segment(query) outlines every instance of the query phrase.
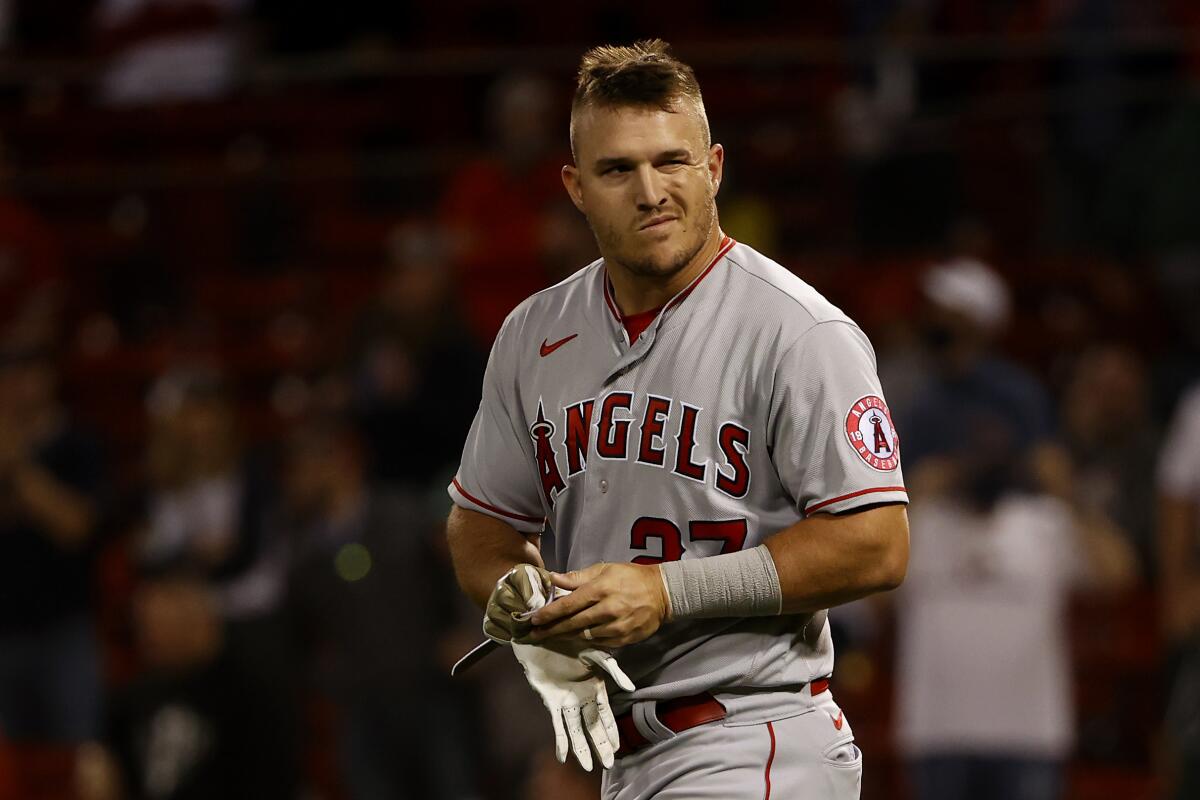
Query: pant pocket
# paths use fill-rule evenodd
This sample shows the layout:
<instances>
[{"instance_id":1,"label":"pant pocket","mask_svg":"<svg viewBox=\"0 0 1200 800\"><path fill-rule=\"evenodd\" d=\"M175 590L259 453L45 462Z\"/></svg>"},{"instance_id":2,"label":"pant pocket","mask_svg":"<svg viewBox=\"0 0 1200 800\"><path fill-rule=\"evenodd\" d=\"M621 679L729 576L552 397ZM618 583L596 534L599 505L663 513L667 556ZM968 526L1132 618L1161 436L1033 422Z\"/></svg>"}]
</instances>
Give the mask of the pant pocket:
<instances>
[{"instance_id":1,"label":"pant pocket","mask_svg":"<svg viewBox=\"0 0 1200 800\"><path fill-rule=\"evenodd\" d=\"M856 800L860 797L863 760L863 754L854 742L853 737L837 740L822 751L823 770L830 789L828 796L832 800Z\"/></svg>"}]
</instances>

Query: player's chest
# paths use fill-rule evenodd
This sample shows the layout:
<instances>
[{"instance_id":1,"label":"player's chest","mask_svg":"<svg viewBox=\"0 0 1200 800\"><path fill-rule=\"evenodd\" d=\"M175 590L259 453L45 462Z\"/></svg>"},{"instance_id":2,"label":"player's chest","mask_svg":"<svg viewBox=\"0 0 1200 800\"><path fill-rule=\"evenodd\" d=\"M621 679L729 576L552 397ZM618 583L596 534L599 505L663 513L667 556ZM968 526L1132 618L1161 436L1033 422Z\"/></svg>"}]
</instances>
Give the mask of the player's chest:
<instances>
[{"instance_id":1,"label":"player's chest","mask_svg":"<svg viewBox=\"0 0 1200 800\"><path fill-rule=\"evenodd\" d=\"M745 497L755 460L766 457L766 423L770 393L747 363L737 363L719 354L705 353L702 347L664 348L625 366L613 354L590 361L583 346L574 362L539 371L521 388L519 425L527 432L531 456L542 484L543 495L554 505L554 499L590 469L602 465L607 473L615 468L647 484L703 485L732 498Z\"/></svg>"}]
</instances>

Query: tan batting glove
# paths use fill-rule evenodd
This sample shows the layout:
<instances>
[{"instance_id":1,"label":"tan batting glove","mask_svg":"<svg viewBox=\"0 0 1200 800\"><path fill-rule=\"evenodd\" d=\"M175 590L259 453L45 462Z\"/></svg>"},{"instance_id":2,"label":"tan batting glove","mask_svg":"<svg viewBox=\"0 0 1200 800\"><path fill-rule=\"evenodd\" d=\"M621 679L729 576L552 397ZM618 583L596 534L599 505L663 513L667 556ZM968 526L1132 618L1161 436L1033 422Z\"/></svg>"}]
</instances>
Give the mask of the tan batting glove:
<instances>
[{"instance_id":1,"label":"tan batting glove","mask_svg":"<svg viewBox=\"0 0 1200 800\"><path fill-rule=\"evenodd\" d=\"M556 595L548 570L529 564L518 564L498 580L488 600L483 621L483 632L489 638L501 644L508 644L526 638L533 629L529 619L533 612L552 600Z\"/></svg>"},{"instance_id":2,"label":"tan batting glove","mask_svg":"<svg viewBox=\"0 0 1200 800\"><path fill-rule=\"evenodd\" d=\"M604 768L611 768L620 745L618 728L610 706L604 674L608 674L618 686L626 691L634 691L634 685L611 654L595 648L584 649L577 657L559 653L540 646L515 643L511 647L523 669L530 685L541 698L551 717L556 739L556 757L561 764L565 762L569 748L584 769L591 772L594 752Z\"/></svg>"}]
</instances>

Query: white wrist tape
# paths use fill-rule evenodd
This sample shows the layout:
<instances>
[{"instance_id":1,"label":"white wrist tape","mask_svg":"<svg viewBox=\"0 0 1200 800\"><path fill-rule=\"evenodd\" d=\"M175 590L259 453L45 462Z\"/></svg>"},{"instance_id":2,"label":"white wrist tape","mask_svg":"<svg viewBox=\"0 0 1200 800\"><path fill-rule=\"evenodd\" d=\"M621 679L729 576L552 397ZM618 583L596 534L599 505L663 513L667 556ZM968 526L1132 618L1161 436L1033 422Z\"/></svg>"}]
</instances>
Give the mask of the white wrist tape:
<instances>
[{"instance_id":1,"label":"white wrist tape","mask_svg":"<svg viewBox=\"0 0 1200 800\"><path fill-rule=\"evenodd\" d=\"M782 591L773 558L764 544L749 550L708 557L663 563L660 568L670 601L671 618L676 620L704 618L767 616L780 614L782 610Z\"/></svg>"}]
</instances>

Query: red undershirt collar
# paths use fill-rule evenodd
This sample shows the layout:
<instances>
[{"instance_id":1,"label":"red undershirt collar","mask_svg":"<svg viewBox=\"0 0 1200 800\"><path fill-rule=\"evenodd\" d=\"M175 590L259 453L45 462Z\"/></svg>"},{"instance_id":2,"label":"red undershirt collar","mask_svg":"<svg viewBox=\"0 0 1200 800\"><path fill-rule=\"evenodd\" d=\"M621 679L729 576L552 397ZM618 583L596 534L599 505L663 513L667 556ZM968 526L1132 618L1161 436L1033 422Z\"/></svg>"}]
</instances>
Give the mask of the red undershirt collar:
<instances>
[{"instance_id":1,"label":"red undershirt collar","mask_svg":"<svg viewBox=\"0 0 1200 800\"><path fill-rule=\"evenodd\" d=\"M621 321L628 334L630 344L635 343L640 335L651 325L664 306L626 316L621 316Z\"/></svg>"},{"instance_id":2,"label":"red undershirt collar","mask_svg":"<svg viewBox=\"0 0 1200 800\"><path fill-rule=\"evenodd\" d=\"M716 254L706 268L683 290L667 303L660 307L626 316L620 313L612 294L611 284L606 272L604 278L604 293L606 302L612 314L624 327L628 334L631 346L664 309L676 305L684 300L736 243L732 238L725 235Z\"/></svg>"}]
</instances>

